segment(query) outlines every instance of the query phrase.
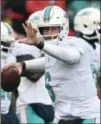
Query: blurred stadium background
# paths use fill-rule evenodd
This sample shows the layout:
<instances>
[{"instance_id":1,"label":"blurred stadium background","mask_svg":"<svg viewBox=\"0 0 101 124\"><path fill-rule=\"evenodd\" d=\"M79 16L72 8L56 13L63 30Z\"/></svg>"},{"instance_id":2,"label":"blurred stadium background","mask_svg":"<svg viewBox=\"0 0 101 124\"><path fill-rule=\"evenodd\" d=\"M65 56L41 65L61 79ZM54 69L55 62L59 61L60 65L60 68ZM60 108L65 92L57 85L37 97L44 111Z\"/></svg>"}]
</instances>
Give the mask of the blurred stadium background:
<instances>
[{"instance_id":1,"label":"blurred stadium background","mask_svg":"<svg viewBox=\"0 0 101 124\"><path fill-rule=\"evenodd\" d=\"M1 20L6 22L8 23L12 26L15 31L16 37L19 38L23 38L25 34L25 33L22 27L22 23L28 18L30 14L36 11L44 8L45 6L50 5L58 5L60 6L67 11L67 13L70 19L70 31L69 35L73 35L74 34L73 25L73 19L76 13L80 10L87 7L94 7L100 9L100 0L1 0Z\"/></svg>"}]
</instances>

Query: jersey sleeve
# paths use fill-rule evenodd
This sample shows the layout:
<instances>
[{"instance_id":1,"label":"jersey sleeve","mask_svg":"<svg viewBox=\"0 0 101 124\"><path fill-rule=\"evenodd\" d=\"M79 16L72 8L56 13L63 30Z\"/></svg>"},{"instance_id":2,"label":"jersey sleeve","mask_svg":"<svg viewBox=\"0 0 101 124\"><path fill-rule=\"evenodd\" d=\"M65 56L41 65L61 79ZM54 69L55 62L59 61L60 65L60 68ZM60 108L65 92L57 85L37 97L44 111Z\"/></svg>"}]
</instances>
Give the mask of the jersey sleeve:
<instances>
[{"instance_id":1,"label":"jersey sleeve","mask_svg":"<svg viewBox=\"0 0 101 124\"><path fill-rule=\"evenodd\" d=\"M65 42L58 44L60 45L45 43L44 46L43 51L47 54L55 58L68 63L71 64L78 62L80 59L81 54L85 53L84 52L82 48L82 47L77 46L76 43L72 42L69 43L68 40L66 44Z\"/></svg>"},{"instance_id":2,"label":"jersey sleeve","mask_svg":"<svg viewBox=\"0 0 101 124\"><path fill-rule=\"evenodd\" d=\"M26 70L33 72L44 72L45 70L45 57L40 58L34 59L32 60L24 61L26 65Z\"/></svg>"}]
</instances>

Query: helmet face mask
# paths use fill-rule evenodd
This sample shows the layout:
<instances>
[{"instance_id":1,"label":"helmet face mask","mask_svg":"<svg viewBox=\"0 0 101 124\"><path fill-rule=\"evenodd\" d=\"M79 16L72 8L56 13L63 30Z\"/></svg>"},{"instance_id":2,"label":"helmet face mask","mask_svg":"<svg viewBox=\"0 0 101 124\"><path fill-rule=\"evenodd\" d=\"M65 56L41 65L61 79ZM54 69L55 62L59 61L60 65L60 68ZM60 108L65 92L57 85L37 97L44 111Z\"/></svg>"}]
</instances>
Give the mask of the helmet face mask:
<instances>
[{"instance_id":1,"label":"helmet face mask","mask_svg":"<svg viewBox=\"0 0 101 124\"><path fill-rule=\"evenodd\" d=\"M58 39L62 39L68 35L69 27L69 21L67 16L64 10L63 11L60 7L56 6L50 6L46 7L45 9L43 9L40 22L38 26L40 33L43 39L47 40L50 39L48 40ZM46 27L50 28L55 27L60 27L61 31L59 33L55 33L51 35L50 33L50 35L46 35L44 34L43 36L42 29L44 29Z\"/></svg>"},{"instance_id":2,"label":"helmet face mask","mask_svg":"<svg viewBox=\"0 0 101 124\"><path fill-rule=\"evenodd\" d=\"M98 39L99 41L98 35L100 35L100 24L99 26L100 22L100 11L98 9L92 8L87 8L83 9L77 13L74 19L74 29L77 33L78 32L82 33L84 37L88 40Z\"/></svg>"},{"instance_id":3,"label":"helmet face mask","mask_svg":"<svg viewBox=\"0 0 101 124\"><path fill-rule=\"evenodd\" d=\"M43 37L44 39L48 41L48 40L52 40L56 39L59 35L62 29L60 26L51 26L49 27L40 27L39 29L40 33ZM50 35L49 33L50 31Z\"/></svg>"}]
</instances>

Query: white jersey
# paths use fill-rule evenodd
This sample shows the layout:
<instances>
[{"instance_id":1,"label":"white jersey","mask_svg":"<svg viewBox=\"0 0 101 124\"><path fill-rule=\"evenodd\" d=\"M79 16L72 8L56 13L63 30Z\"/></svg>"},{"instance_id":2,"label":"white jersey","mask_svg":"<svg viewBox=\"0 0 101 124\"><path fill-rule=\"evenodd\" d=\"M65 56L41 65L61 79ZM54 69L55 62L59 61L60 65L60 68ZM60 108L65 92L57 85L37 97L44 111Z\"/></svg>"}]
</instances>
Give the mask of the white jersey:
<instances>
[{"instance_id":1,"label":"white jersey","mask_svg":"<svg viewBox=\"0 0 101 124\"><path fill-rule=\"evenodd\" d=\"M42 52L38 49L36 47L25 44L21 43L19 43L16 41L14 45L13 51L12 51L15 56L25 55L28 54L33 56L35 58L39 58L37 57L41 56Z\"/></svg>"},{"instance_id":2,"label":"white jersey","mask_svg":"<svg viewBox=\"0 0 101 124\"><path fill-rule=\"evenodd\" d=\"M1 90L1 94L0 92L1 96L0 94L1 98L1 113L4 114L8 113L10 104L11 102L11 93L9 92L5 92L2 88ZM8 64L16 62L16 60L15 56L14 56L10 53L1 52L1 69L3 69L5 65L6 66Z\"/></svg>"},{"instance_id":3,"label":"white jersey","mask_svg":"<svg viewBox=\"0 0 101 124\"><path fill-rule=\"evenodd\" d=\"M99 112L100 102L96 96L96 88L94 83L94 79L92 77L92 72L90 67L90 63L91 63L89 58L94 54L91 48L84 40L77 38L72 38L65 41L61 41L58 45L60 46L68 49L68 47L75 47L80 53L80 61L74 64L66 63L68 62L63 62L50 56L47 53L46 56L45 62L46 72L46 85L49 90L50 89L52 100L53 98L56 115L57 118L64 118L64 116L70 115L74 116L78 116L85 119L86 118L100 117L99 116ZM52 90L53 88L53 92Z\"/></svg>"},{"instance_id":4,"label":"white jersey","mask_svg":"<svg viewBox=\"0 0 101 124\"><path fill-rule=\"evenodd\" d=\"M45 81L44 74L37 82L33 82L28 79L29 78L23 77L21 78L21 82L19 87L18 89L19 95L17 101L17 109L19 109L21 105L22 106L27 105L31 103L41 103L49 105L53 104L52 103L51 99L46 88L45 87ZM39 58L42 54L42 52L35 47L33 46L28 46L30 45L16 43L15 46L13 53L13 54L17 56L24 55L31 55L35 58Z\"/></svg>"}]
</instances>

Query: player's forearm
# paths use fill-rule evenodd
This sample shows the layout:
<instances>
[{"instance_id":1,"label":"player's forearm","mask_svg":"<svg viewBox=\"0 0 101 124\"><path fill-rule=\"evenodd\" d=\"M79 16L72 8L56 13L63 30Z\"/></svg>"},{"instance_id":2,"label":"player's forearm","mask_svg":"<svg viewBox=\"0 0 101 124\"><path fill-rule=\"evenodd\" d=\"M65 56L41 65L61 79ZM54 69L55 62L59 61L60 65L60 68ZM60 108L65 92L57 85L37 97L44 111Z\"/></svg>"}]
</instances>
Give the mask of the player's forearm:
<instances>
[{"instance_id":1,"label":"player's forearm","mask_svg":"<svg viewBox=\"0 0 101 124\"><path fill-rule=\"evenodd\" d=\"M49 55L50 55L62 61L69 63L74 63L79 61L80 59L80 52L76 50L78 49L70 47L64 48L59 46L46 43L44 43L43 48L41 48L43 51ZM39 47L40 49L40 46Z\"/></svg>"},{"instance_id":2,"label":"player's forearm","mask_svg":"<svg viewBox=\"0 0 101 124\"><path fill-rule=\"evenodd\" d=\"M35 59L31 60L25 61L24 62L25 65L24 70L27 70L33 72L44 72L45 70L45 57L40 58Z\"/></svg>"}]
</instances>

